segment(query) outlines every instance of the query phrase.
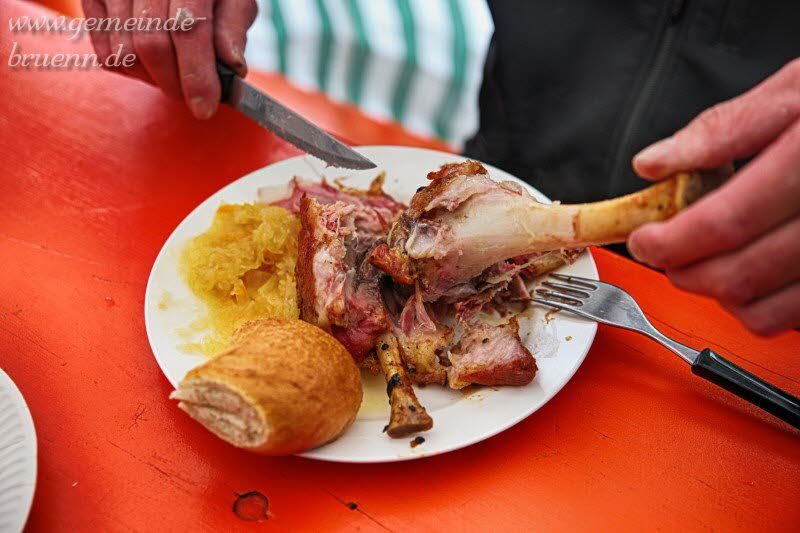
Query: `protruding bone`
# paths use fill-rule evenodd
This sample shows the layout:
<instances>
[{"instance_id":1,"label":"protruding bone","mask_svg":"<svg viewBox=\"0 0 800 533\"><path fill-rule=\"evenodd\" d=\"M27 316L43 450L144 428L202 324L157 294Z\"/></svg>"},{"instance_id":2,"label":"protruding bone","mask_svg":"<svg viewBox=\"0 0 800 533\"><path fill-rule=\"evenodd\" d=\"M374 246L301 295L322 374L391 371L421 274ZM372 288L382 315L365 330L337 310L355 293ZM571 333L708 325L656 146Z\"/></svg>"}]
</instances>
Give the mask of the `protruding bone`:
<instances>
[{"instance_id":1,"label":"protruding bone","mask_svg":"<svg viewBox=\"0 0 800 533\"><path fill-rule=\"evenodd\" d=\"M429 430L433 425L433 421L417 398L402 362L398 347L398 343L394 335L389 332L378 338L376 345L376 351L387 381L387 393L391 407L390 420L385 432L392 438L402 438L417 432Z\"/></svg>"},{"instance_id":2,"label":"protruding bone","mask_svg":"<svg viewBox=\"0 0 800 533\"><path fill-rule=\"evenodd\" d=\"M392 233L403 240L399 243L391 243L394 254L410 263L408 269L420 283L427 301L434 300L449 287L470 279L498 262L512 257L559 249L570 249L625 241L629 234L645 223L667 219L719 185L726 177L717 171L681 173L641 191L625 196L600 202L570 205L540 203L513 187L502 185L487 189L484 175L474 178L481 189L451 210L441 209L425 213L417 219L405 218L398 222L403 228L393 228ZM464 187L463 179L459 186Z\"/></svg>"}]
</instances>

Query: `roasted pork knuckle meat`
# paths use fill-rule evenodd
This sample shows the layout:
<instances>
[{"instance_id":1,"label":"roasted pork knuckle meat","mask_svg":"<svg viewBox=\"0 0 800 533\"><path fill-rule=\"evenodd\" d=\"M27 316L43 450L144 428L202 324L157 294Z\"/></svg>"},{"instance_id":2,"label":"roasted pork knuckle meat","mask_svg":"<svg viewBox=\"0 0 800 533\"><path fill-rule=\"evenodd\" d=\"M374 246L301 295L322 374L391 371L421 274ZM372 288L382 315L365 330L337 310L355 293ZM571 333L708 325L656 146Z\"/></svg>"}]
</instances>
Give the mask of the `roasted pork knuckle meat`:
<instances>
[{"instance_id":1,"label":"roasted pork knuckle meat","mask_svg":"<svg viewBox=\"0 0 800 533\"><path fill-rule=\"evenodd\" d=\"M369 260L401 284L412 280L419 284L425 301L434 301L453 292L464 293L462 285L469 284L492 266L511 258L548 252L550 259L564 260L551 253L566 250L580 250L586 246L622 242L634 229L648 222L666 219L721 183L726 176L716 172L682 173L634 194L600 202L575 205L547 204L536 200L516 182L496 182L490 179L485 168L477 162L446 165L427 176L432 182L412 198L409 209L399 217L389 233L386 247L373 254Z\"/></svg>"},{"instance_id":2,"label":"roasted pork knuckle meat","mask_svg":"<svg viewBox=\"0 0 800 533\"><path fill-rule=\"evenodd\" d=\"M586 246L623 241L632 230L646 222L666 219L720 183L726 176L712 172L680 174L633 195L595 203L576 205L545 204L537 200L516 182L494 182L480 163L470 161L445 165L428 175L430 183L416 192L407 208L383 192L381 175L364 191L294 179L288 188L260 190L260 200L284 207L299 216L301 222L296 277L301 318L328 331L338 339L362 367L384 370L392 415L385 431L394 438L431 428L432 420L417 398L411 384L422 386L436 384L459 389L471 384L520 386L532 382L538 368L533 355L521 341L516 313L531 301L528 281L574 261Z\"/></svg>"}]
</instances>

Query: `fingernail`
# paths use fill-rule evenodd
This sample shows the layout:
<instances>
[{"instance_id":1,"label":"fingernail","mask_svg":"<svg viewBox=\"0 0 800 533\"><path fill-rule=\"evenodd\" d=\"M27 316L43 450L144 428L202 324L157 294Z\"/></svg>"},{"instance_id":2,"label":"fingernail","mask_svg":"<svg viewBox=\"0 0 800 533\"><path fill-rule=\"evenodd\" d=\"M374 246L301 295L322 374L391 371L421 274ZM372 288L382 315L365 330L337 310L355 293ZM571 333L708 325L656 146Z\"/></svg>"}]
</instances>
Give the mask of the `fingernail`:
<instances>
[{"instance_id":1,"label":"fingernail","mask_svg":"<svg viewBox=\"0 0 800 533\"><path fill-rule=\"evenodd\" d=\"M656 164L674 149L674 137L669 137L651 145L644 149L634 156L633 161L636 166L642 165L649 166Z\"/></svg>"},{"instance_id":2,"label":"fingernail","mask_svg":"<svg viewBox=\"0 0 800 533\"><path fill-rule=\"evenodd\" d=\"M643 263L647 263L647 259L639 243L638 244L639 239L637 235L638 232L634 232L629 238L627 244L628 250L633 257L637 260Z\"/></svg>"},{"instance_id":3,"label":"fingernail","mask_svg":"<svg viewBox=\"0 0 800 533\"><path fill-rule=\"evenodd\" d=\"M237 73L241 77L245 77L247 72L247 64L241 49L236 46L232 46L232 54L235 60L235 64L231 66Z\"/></svg>"},{"instance_id":4,"label":"fingernail","mask_svg":"<svg viewBox=\"0 0 800 533\"><path fill-rule=\"evenodd\" d=\"M216 106L205 99L201 97L195 97L190 100L189 106L194 116L198 119L204 120L210 118L214 114Z\"/></svg>"}]
</instances>

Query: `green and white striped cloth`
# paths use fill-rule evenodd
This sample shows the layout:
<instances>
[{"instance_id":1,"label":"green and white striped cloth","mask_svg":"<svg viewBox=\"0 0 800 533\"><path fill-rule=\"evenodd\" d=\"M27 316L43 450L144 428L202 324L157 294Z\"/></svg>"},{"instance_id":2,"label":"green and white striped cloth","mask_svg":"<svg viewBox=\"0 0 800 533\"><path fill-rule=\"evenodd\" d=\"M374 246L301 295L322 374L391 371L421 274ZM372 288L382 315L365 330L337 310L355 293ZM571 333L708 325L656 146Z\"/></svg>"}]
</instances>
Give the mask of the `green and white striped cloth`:
<instances>
[{"instance_id":1,"label":"green and white striped cloth","mask_svg":"<svg viewBox=\"0 0 800 533\"><path fill-rule=\"evenodd\" d=\"M492 30L491 17L484 0L259 0L259 15L248 35L247 60L251 68L280 72L300 87L324 91L334 100L350 102L376 118L397 121L415 133L444 140L459 148L478 126L477 98L485 56Z\"/></svg>"}]
</instances>

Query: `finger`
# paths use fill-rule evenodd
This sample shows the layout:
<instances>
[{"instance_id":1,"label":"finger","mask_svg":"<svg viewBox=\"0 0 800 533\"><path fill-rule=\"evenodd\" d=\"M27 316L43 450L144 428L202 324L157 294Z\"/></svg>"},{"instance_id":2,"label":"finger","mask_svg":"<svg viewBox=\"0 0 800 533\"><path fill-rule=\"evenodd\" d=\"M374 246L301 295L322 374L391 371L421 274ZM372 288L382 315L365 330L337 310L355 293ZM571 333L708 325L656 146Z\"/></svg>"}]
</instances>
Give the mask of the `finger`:
<instances>
[{"instance_id":1,"label":"finger","mask_svg":"<svg viewBox=\"0 0 800 533\"><path fill-rule=\"evenodd\" d=\"M89 32L90 37L97 59L100 64L104 64L106 60L111 53L109 38L108 33L104 31L95 30ZM101 0L83 0L82 4L85 17L99 20L107 18L107 13L104 5Z\"/></svg>"},{"instance_id":2,"label":"finger","mask_svg":"<svg viewBox=\"0 0 800 533\"><path fill-rule=\"evenodd\" d=\"M216 111L220 97L220 84L216 69L216 60L213 42L212 5L211 0L170 0L170 14L181 20L195 19L194 23L188 31L179 29L170 33L175 48L183 96L195 117L202 119L210 118Z\"/></svg>"},{"instance_id":3,"label":"finger","mask_svg":"<svg viewBox=\"0 0 800 533\"><path fill-rule=\"evenodd\" d=\"M255 19L258 9L255 0L220 0L217 4L214 11L214 37L215 49L218 57L221 61L234 70L242 77L246 76L247 68L244 53L246 42L246 32Z\"/></svg>"},{"instance_id":4,"label":"finger","mask_svg":"<svg viewBox=\"0 0 800 533\"><path fill-rule=\"evenodd\" d=\"M666 271L669 278L678 288L712 297L727 305L741 306L758 299L800 279L800 216L792 221L769 233L743 249L715 257L682 269Z\"/></svg>"},{"instance_id":5,"label":"finger","mask_svg":"<svg viewBox=\"0 0 800 533\"><path fill-rule=\"evenodd\" d=\"M779 291L745 306L729 308L748 328L758 334L767 336L776 334L800 326L800 283L795 283Z\"/></svg>"},{"instance_id":6,"label":"finger","mask_svg":"<svg viewBox=\"0 0 800 533\"><path fill-rule=\"evenodd\" d=\"M109 43L111 55L114 55L120 61L124 58L135 53L131 32L122 29L108 32ZM106 10L109 18L119 20L119 25L122 26L128 20L132 18L132 0L106 0ZM133 65L129 67L122 67L119 65L105 65L106 67L146 81L152 82L147 72L138 61L134 61ZM114 20L113 28L118 23Z\"/></svg>"},{"instance_id":7,"label":"finger","mask_svg":"<svg viewBox=\"0 0 800 533\"><path fill-rule=\"evenodd\" d=\"M800 60L795 60L759 85L740 96L706 110L675 134L646 148L633 158L633 169L642 177L650 179L660 179L682 170L714 168L735 160L752 156L779 136L782 131L800 117Z\"/></svg>"},{"instance_id":8,"label":"finger","mask_svg":"<svg viewBox=\"0 0 800 533\"><path fill-rule=\"evenodd\" d=\"M132 36L133 44L138 60L156 85L162 89L170 98L182 99L182 94L175 51L169 32L162 29L157 30L153 29L134 32ZM133 11L136 17L144 19L160 19L162 25L169 16L169 4L163 0L133 0Z\"/></svg>"},{"instance_id":9,"label":"finger","mask_svg":"<svg viewBox=\"0 0 800 533\"><path fill-rule=\"evenodd\" d=\"M107 13L110 19L116 19L112 27L116 25L118 19L120 27L126 21L132 18L132 5L131 0L105 0ZM121 48L121 55L134 53L134 50L131 33L122 29L118 31L110 31L109 36L110 46L113 53Z\"/></svg>"},{"instance_id":10,"label":"finger","mask_svg":"<svg viewBox=\"0 0 800 533\"><path fill-rule=\"evenodd\" d=\"M678 268L719 253L733 250L749 242L786 220L793 218L800 209L800 121L791 127L774 143L760 154L719 189L709 194L670 220L646 225L634 232L629 239L629 249L634 256L641 261L660 268Z\"/></svg>"}]
</instances>

